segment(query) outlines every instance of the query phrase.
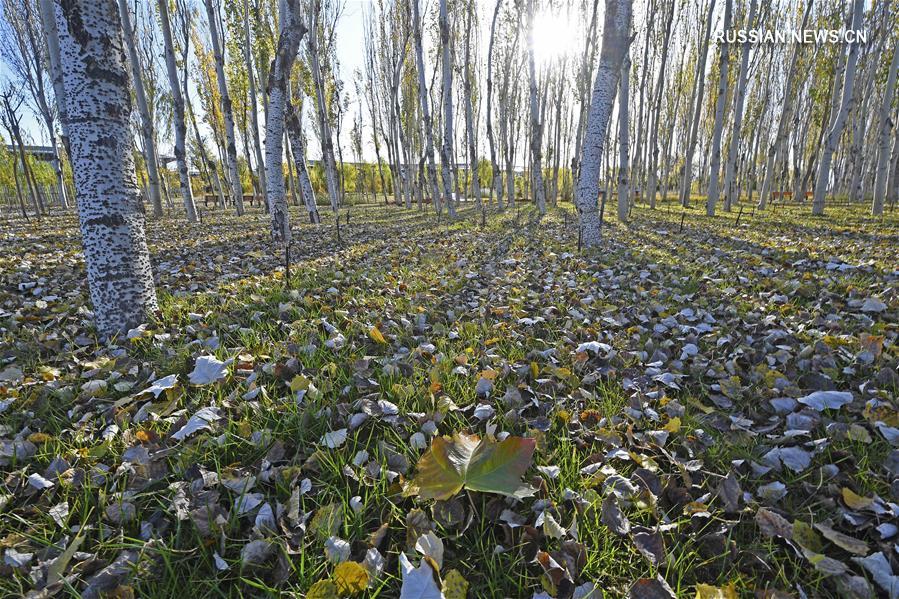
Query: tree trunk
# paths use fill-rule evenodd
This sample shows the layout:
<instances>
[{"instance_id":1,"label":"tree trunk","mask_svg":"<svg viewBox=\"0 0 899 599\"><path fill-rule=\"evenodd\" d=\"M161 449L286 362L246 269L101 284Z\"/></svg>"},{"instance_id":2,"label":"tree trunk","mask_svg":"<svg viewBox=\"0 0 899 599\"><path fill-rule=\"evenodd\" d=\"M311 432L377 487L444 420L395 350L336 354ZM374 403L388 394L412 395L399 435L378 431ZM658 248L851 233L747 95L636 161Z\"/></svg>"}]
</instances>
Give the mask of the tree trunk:
<instances>
[{"instance_id":1,"label":"tree trunk","mask_svg":"<svg viewBox=\"0 0 899 599\"><path fill-rule=\"evenodd\" d=\"M191 187L186 148L187 128L186 128L184 99L181 92L174 50L168 7L168 0L158 0L160 24L163 33L165 53L165 60L172 98L174 118L175 142L174 153L176 160L182 197L188 221L192 223L197 222L197 212Z\"/></svg>"},{"instance_id":2,"label":"tree trunk","mask_svg":"<svg viewBox=\"0 0 899 599\"><path fill-rule=\"evenodd\" d=\"M606 130L610 120L623 61L628 48L631 24L632 0L606 0L600 60L592 92L592 97L587 120L577 189L577 207L579 212L581 241L585 247L594 247L600 243L601 233L597 202L599 195L599 181L602 154L606 140Z\"/></svg>"},{"instance_id":3,"label":"tree trunk","mask_svg":"<svg viewBox=\"0 0 899 599\"><path fill-rule=\"evenodd\" d=\"M628 51L624 57L619 85L619 168L617 185L618 189L617 216L619 221L623 223L627 221L629 205L629 191L630 187L629 176L629 102L630 98L629 85L631 63Z\"/></svg>"},{"instance_id":4,"label":"tree trunk","mask_svg":"<svg viewBox=\"0 0 899 599\"><path fill-rule=\"evenodd\" d=\"M299 115L293 102L289 102L287 111L287 133L293 153L293 158L299 182L300 194L309 215L310 222L314 224L320 224L320 216L317 209L316 199L309 175L305 157L305 144Z\"/></svg>"},{"instance_id":5,"label":"tree trunk","mask_svg":"<svg viewBox=\"0 0 899 599\"><path fill-rule=\"evenodd\" d=\"M300 0L283 0L280 4L282 13L279 15L280 31L274 58L270 70L267 86L268 106L266 112L265 162L266 166L267 192L267 201L271 216L272 237L275 242L281 244L289 244L291 239L288 207L286 202L283 166L283 135L288 99L287 86L291 70L299 49L300 42L307 31L300 17Z\"/></svg>"},{"instance_id":6,"label":"tree trunk","mask_svg":"<svg viewBox=\"0 0 899 599\"><path fill-rule=\"evenodd\" d=\"M738 75L734 99L733 114L733 122L729 147L725 167L724 191L725 195L724 204L725 211L730 211L732 204L735 199L736 179L736 164L742 130L742 123L748 76L748 69L750 49L750 45L747 41L742 47L740 69ZM754 28L755 15L757 8L757 0L751 0L747 19L744 28L749 29Z\"/></svg>"},{"instance_id":7,"label":"tree trunk","mask_svg":"<svg viewBox=\"0 0 899 599\"><path fill-rule=\"evenodd\" d=\"M546 212L546 203L542 169L542 140L543 124L540 117L540 109L537 91L537 84L533 45L534 17L534 0L528 0L529 40L527 48L529 79L530 146L531 164L534 200L537 208L542 215Z\"/></svg>"},{"instance_id":8,"label":"tree trunk","mask_svg":"<svg viewBox=\"0 0 899 599\"><path fill-rule=\"evenodd\" d=\"M447 4L447 0L439 0L439 26L442 52L443 108L443 124L444 128L443 141L441 148L441 168L444 193L449 217L454 219L455 213L453 174L454 165L452 79L452 66L450 46L450 37Z\"/></svg>"},{"instance_id":9,"label":"tree trunk","mask_svg":"<svg viewBox=\"0 0 899 599\"><path fill-rule=\"evenodd\" d=\"M244 58L246 65L248 82L250 122L251 131L257 164L258 182L263 199L267 197L267 185L258 118L258 104L257 89L254 65L252 58L249 11L249 0L244 0L244 35L245 39L244 50Z\"/></svg>"},{"instance_id":10,"label":"tree trunk","mask_svg":"<svg viewBox=\"0 0 899 599\"><path fill-rule=\"evenodd\" d=\"M55 101L61 125L63 146L67 155L70 155L68 135L68 129L65 105L65 97L62 72L58 29L56 23L57 15L54 0L40 0L40 10L44 36L47 43L48 65L54 92Z\"/></svg>"},{"instance_id":11,"label":"tree trunk","mask_svg":"<svg viewBox=\"0 0 899 599\"><path fill-rule=\"evenodd\" d=\"M476 3L472 2L466 8L467 18L465 36L465 50L463 91L465 100L465 109L464 114L467 137L471 180L471 192L474 196L479 210L481 206L481 193L478 172L478 161L475 126L476 122L473 105L472 77L476 65L471 62L471 35L473 27L472 21L476 10Z\"/></svg>"},{"instance_id":12,"label":"tree trunk","mask_svg":"<svg viewBox=\"0 0 899 599\"><path fill-rule=\"evenodd\" d=\"M146 321L147 317L158 309L150 259L146 242L142 206L134 168L129 120L131 111L130 89L120 19L115 3L89 0L67 0L57 14L64 84L67 98L78 98L75 102L66 103L66 114L88 284L98 330L105 338L124 331Z\"/></svg>"},{"instance_id":13,"label":"tree trunk","mask_svg":"<svg viewBox=\"0 0 899 599\"><path fill-rule=\"evenodd\" d=\"M492 121L493 80L492 76L493 68L493 54L496 24L501 6L503 0L497 0L491 24L487 60L487 78L486 82L487 90L486 123L486 129L490 153L492 172L493 186L497 199L497 206L498 210L503 210L503 196L502 173L497 159Z\"/></svg>"},{"instance_id":14,"label":"tree trunk","mask_svg":"<svg viewBox=\"0 0 899 599\"><path fill-rule=\"evenodd\" d=\"M140 130L143 143L144 157L147 169L149 195L153 208L153 216L160 219L163 214L155 140L153 132L153 121L148 107L139 60L132 31L129 9L126 0L118 0L119 10L121 14L122 25L125 32L124 39L128 53L135 96L141 120Z\"/></svg>"},{"instance_id":15,"label":"tree trunk","mask_svg":"<svg viewBox=\"0 0 899 599\"><path fill-rule=\"evenodd\" d=\"M894 44L893 54L880 111L880 127L878 137L878 148L874 194L872 205L872 214L876 216L882 215L887 188L887 181L889 173L890 143L891 129L895 126L890 117L892 105L895 95L896 80L899 67L899 39Z\"/></svg>"},{"instance_id":16,"label":"tree trunk","mask_svg":"<svg viewBox=\"0 0 899 599\"><path fill-rule=\"evenodd\" d=\"M848 114L849 102L852 95L858 57L859 45L857 42L851 44L847 59L841 95L840 107L828 132L819 165L814 193L812 215L820 215L824 214L825 196L830 178L832 160L845 124ZM864 0L854 0L853 11L852 29L857 30L861 27L864 5ZM835 93L840 89L835 87Z\"/></svg>"},{"instance_id":17,"label":"tree trunk","mask_svg":"<svg viewBox=\"0 0 899 599\"><path fill-rule=\"evenodd\" d=\"M214 0L204 0L209 26L222 113L225 127L226 145L227 172L232 200L238 215L244 215L243 192L238 167L233 111L224 70L225 62L225 56L219 34L219 18L217 8L214 4Z\"/></svg>"},{"instance_id":18,"label":"tree trunk","mask_svg":"<svg viewBox=\"0 0 899 599\"><path fill-rule=\"evenodd\" d=\"M658 136L661 119L661 105L664 94L664 86L669 49L670 36L675 9L675 0L671 1L667 14L664 38L662 46L662 59L655 91L656 95L649 135L650 139L648 144L649 158L647 192L650 208L655 210L656 204L656 194L658 186Z\"/></svg>"},{"instance_id":19,"label":"tree trunk","mask_svg":"<svg viewBox=\"0 0 899 599\"><path fill-rule=\"evenodd\" d=\"M425 157L427 161L427 172L426 179L432 195L435 208L439 210L441 194L438 182L434 148L433 130L423 56L422 39L422 29L419 8L419 0L411 0L413 38L415 49L415 58L417 70L419 100L422 116L425 146Z\"/></svg>"},{"instance_id":20,"label":"tree trunk","mask_svg":"<svg viewBox=\"0 0 899 599\"><path fill-rule=\"evenodd\" d=\"M705 32L702 41L694 85L695 97L689 107L692 111L688 135L680 196L681 205L685 207L689 204L692 184L692 173L693 159L698 133L700 117L703 105L705 81L705 67L707 58L712 21L716 0L710 0L705 25Z\"/></svg>"},{"instance_id":21,"label":"tree trunk","mask_svg":"<svg viewBox=\"0 0 899 599\"><path fill-rule=\"evenodd\" d=\"M340 194L333 148L333 142L324 90L324 81L318 51L318 25L321 9L320 0L314 0L312 9L310 33L307 41L309 61L316 97L316 106L321 136L322 162L324 167L326 183L332 210L336 215L340 204Z\"/></svg>"},{"instance_id":22,"label":"tree trunk","mask_svg":"<svg viewBox=\"0 0 899 599\"><path fill-rule=\"evenodd\" d=\"M719 177L721 153L721 142L727 96L729 63L729 46L726 42L722 42L720 50L719 75L719 84L711 152L710 178L707 197L706 212L708 216L714 216L716 206L719 196ZM732 4L732 0L725 0L724 27L725 32L730 28Z\"/></svg>"}]
</instances>

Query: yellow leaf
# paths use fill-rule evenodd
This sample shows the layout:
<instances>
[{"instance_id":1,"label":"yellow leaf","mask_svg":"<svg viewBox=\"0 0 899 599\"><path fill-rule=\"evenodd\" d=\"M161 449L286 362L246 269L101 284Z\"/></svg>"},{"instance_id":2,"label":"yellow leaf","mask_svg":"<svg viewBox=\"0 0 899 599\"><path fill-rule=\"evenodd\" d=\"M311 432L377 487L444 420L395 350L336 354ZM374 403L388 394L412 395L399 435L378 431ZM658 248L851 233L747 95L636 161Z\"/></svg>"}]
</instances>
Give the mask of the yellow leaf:
<instances>
[{"instance_id":1,"label":"yellow leaf","mask_svg":"<svg viewBox=\"0 0 899 599\"><path fill-rule=\"evenodd\" d=\"M717 587L705 584L697 584L695 599L737 599L738 595L733 583L730 583L724 587Z\"/></svg>"},{"instance_id":2,"label":"yellow leaf","mask_svg":"<svg viewBox=\"0 0 899 599\"><path fill-rule=\"evenodd\" d=\"M443 592L446 599L466 599L469 584L463 575L456 569L452 569L445 574L443 586Z\"/></svg>"},{"instance_id":3,"label":"yellow leaf","mask_svg":"<svg viewBox=\"0 0 899 599\"><path fill-rule=\"evenodd\" d=\"M368 573L360 563L352 561L339 563L335 569L332 579L336 585L339 594L344 597L351 597L363 592L367 588L369 579Z\"/></svg>"},{"instance_id":4,"label":"yellow leaf","mask_svg":"<svg viewBox=\"0 0 899 599\"><path fill-rule=\"evenodd\" d=\"M842 490L842 496L843 500L850 509L859 510L869 507L873 504L873 498L863 497L853 492L851 489L844 487Z\"/></svg>"},{"instance_id":5,"label":"yellow leaf","mask_svg":"<svg viewBox=\"0 0 899 599\"><path fill-rule=\"evenodd\" d=\"M301 390L308 390L310 382L308 378L302 375L296 375L291 381L289 385L291 391L295 393Z\"/></svg>"},{"instance_id":6,"label":"yellow leaf","mask_svg":"<svg viewBox=\"0 0 899 599\"><path fill-rule=\"evenodd\" d=\"M372 340L373 340L377 343L382 344L386 344L387 342L380 330L375 326L370 329L369 334Z\"/></svg>"},{"instance_id":7,"label":"yellow leaf","mask_svg":"<svg viewBox=\"0 0 899 599\"><path fill-rule=\"evenodd\" d=\"M662 429L670 433L678 433L681 427L681 419L678 417L672 417L668 422Z\"/></svg>"},{"instance_id":8,"label":"yellow leaf","mask_svg":"<svg viewBox=\"0 0 899 599\"><path fill-rule=\"evenodd\" d=\"M335 583L330 580L319 580L310 587L306 594L306 599L338 599L339 597L337 586Z\"/></svg>"},{"instance_id":9,"label":"yellow leaf","mask_svg":"<svg viewBox=\"0 0 899 599\"><path fill-rule=\"evenodd\" d=\"M495 380L499 373L495 370L491 369L487 369L480 372L480 377L493 381Z\"/></svg>"}]
</instances>

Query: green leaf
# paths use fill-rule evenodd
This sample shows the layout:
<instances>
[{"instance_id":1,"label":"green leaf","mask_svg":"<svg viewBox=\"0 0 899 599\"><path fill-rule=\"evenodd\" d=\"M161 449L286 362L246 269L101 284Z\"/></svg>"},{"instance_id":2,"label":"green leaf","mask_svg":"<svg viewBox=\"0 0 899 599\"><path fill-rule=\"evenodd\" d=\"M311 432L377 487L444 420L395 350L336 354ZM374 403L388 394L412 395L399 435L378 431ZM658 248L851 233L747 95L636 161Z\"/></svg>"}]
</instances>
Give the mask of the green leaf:
<instances>
[{"instance_id":1,"label":"green leaf","mask_svg":"<svg viewBox=\"0 0 899 599\"><path fill-rule=\"evenodd\" d=\"M418 495L424 499L447 500L465 488L475 491L495 493L522 498L533 495L534 489L520 481L521 477L531 464L535 447L535 438L509 437L499 443L487 438L481 439L477 436L456 433L452 439L445 437L435 438L428 452L423 455L417 466L417 475L407 490L406 495Z\"/></svg>"}]
</instances>

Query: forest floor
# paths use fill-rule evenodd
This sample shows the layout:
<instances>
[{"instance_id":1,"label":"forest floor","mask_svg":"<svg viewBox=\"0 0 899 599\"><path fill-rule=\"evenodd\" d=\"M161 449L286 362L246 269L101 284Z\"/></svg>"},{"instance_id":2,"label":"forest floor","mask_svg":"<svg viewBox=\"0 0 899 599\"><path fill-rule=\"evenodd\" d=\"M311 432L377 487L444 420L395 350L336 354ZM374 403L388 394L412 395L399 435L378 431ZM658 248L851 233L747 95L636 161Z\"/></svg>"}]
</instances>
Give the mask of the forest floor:
<instances>
[{"instance_id":1,"label":"forest floor","mask_svg":"<svg viewBox=\"0 0 899 599\"><path fill-rule=\"evenodd\" d=\"M706 218L698 202L694 210L634 208L631 225L609 224L601 251L578 252L574 210L568 203L540 218L527 206L486 216L466 205L455 222L393 207L355 207L338 243L334 225L296 225L288 290L280 257L272 255L265 215L207 214L202 226L171 219L147 224L161 308L157 320L108 346L95 343L75 217L52 217L37 225L7 219L0 232L0 596L190 597L287 596L438 597L437 568L446 598L471 597L712 597L899 596L899 403L899 213L874 221L863 207L831 208L826 218L811 218L808 207L783 208ZM442 502L404 494L436 437L458 433L535 438L533 464L522 476L536 494L522 500L467 489Z\"/></svg>"}]
</instances>

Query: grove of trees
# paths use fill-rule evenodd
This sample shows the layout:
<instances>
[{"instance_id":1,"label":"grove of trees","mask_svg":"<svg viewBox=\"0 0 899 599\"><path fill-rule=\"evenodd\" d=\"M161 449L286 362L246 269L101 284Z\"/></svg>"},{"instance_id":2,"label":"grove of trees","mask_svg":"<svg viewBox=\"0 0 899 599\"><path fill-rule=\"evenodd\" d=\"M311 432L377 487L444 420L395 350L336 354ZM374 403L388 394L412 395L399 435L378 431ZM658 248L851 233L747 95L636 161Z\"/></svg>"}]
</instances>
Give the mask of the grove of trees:
<instances>
[{"instance_id":1,"label":"grove of trees","mask_svg":"<svg viewBox=\"0 0 899 599\"><path fill-rule=\"evenodd\" d=\"M241 216L247 209L245 197L264 199L275 243L290 243L289 204L303 205L313 223L322 221L318 205L327 206L335 219L349 198L432 210L453 219L458 202L475 202L484 210L503 210L516 201L532 202L541 213L550 205L572 200L579 216L581 244L599 246L606 198L616 197L617 219L627 222L632 206L677 203L686 210L697 197L709 216L743 202L763 211L786 201L805 203L810 214L821 216L832 202L868 202L875 217L896 203L899 190L899 139L897 89L899 6L896 1L837 0L762 2L651 0L495 0L377 0L353 16L362 20L363 39L342 39L340 24L348 9L342 0L159 0L153 3L121 1L4 0L0 54L5 64L0 123L13 151L0 148L0 179L9 209L29 218L77 204L98 325L108 335L139 323L156 302L143 233L145 213L156 219L174 211L194 223L210 201ZM740 43L724 34L737 30L846 30L865 34L803 43ZM571 39L548 39L561 49L538 56L547 16L562 15ZM362 68L346 73L336 51L342 44L357 44ZM25 148L42 141L51 148L48 161L38 164ZM307 157L310 133L320 151L314 161Z\"/></svg>"}]
</instances>

